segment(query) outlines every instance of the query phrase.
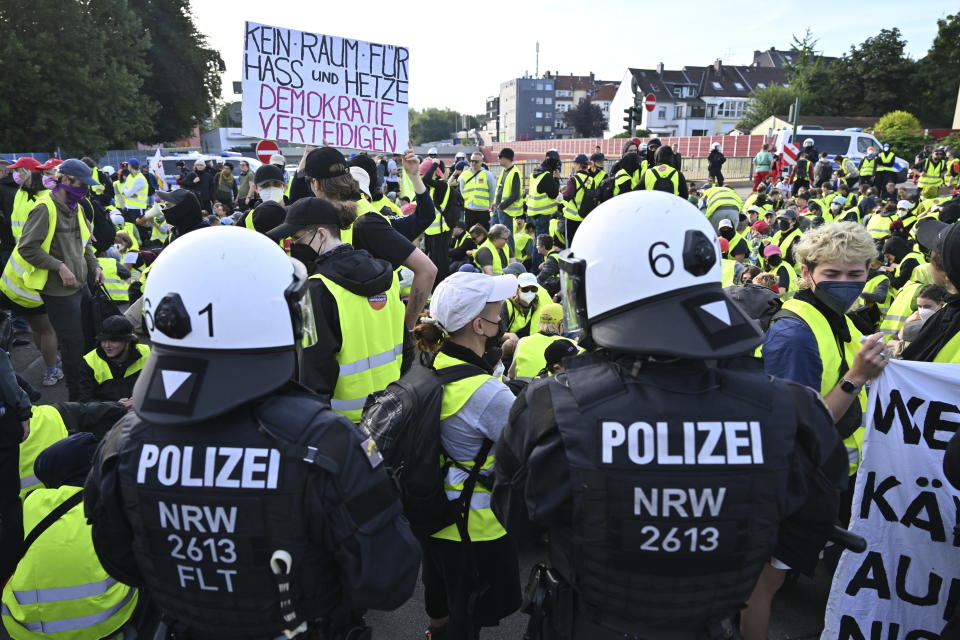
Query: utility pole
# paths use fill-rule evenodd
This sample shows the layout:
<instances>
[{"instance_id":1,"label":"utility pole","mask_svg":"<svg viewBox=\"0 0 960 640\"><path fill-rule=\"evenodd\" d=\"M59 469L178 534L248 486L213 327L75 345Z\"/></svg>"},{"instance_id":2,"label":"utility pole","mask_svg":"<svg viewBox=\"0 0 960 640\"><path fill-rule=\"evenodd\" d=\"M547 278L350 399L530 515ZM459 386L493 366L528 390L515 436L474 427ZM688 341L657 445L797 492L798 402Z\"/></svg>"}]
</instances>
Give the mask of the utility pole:
<instances>
[{"instance_id":1,"label":"utility pole","mask_svg":"<svg viewBox=\"0 0 960 640\"><path fill-rule=\"evenodd\" d=\"M537 40L536 45L536 52L535 73L535 78L539 78L539 43Z\"/></svg>"},{"instance_id":2,"label":"utility pole","mask_svg":"<svg viewBox=\"0 0 960 640\"><path fill-rule=\"evenodd\" d=\"M794 144L797 144L797 134L800 112L800 99L798 95L794 103L790 108L789 118L793 128L793 135L792 140Z\"/></svg>"}]
</instances>

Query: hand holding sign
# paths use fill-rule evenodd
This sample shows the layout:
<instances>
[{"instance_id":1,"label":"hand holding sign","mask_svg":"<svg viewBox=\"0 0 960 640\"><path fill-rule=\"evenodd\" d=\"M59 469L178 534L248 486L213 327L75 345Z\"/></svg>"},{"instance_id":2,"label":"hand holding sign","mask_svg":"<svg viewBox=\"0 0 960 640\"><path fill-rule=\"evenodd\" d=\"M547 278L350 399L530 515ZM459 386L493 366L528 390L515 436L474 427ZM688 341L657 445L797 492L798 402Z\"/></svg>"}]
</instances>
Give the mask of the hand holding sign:
<instances>
[{"instance_id":1,"label":"hand holding sign","mask_svg":"<svg viewBox=\"0 0 960 640\"><path fill-rule=\"evenodd\" d=\"M408 148L404 153L403 160L402 160L404 169L411 178L418 174L419 170L419 162L416 155L412 149Z\"/></svg>"}]
</instances>

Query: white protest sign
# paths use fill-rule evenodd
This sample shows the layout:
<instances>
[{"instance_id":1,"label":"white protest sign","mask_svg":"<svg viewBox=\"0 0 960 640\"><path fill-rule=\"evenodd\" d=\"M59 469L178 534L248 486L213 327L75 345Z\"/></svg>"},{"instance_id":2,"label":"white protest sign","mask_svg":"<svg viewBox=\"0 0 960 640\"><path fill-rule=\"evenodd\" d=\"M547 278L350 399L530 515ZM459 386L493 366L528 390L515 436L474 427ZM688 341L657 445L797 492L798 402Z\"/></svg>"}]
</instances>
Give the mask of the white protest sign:
<instances>
[{"instance_id":1,"label":"white protest sign","mask_svg":"<svg viewBox=\"0 0 960 640\"><path fill-rule=\"evenodd\" d=\"M249 136L286 142L332 146L383 152L399 153L406 148L408 137L408 50L404 47L369 42L246 22L244 42L244 63L242 83L242 133Z\"/></svg>"},{"instance_id":2,"label":"white protest sign","mask_svg":"<svg viewBox=\"0 0 960 640\"><path fill-rule=\"evenodd\" d=\"M843 553L832 583L821 640L936 640L960 600L960 538L954 530L960 516L960 493L947 482L942 471L943 454L947 443L960 425L960 365L892 361L872 387L866 419L864 457L856 479L850 530L866 539L868 546L864 554Z\"/></svg>"}]
</instances>

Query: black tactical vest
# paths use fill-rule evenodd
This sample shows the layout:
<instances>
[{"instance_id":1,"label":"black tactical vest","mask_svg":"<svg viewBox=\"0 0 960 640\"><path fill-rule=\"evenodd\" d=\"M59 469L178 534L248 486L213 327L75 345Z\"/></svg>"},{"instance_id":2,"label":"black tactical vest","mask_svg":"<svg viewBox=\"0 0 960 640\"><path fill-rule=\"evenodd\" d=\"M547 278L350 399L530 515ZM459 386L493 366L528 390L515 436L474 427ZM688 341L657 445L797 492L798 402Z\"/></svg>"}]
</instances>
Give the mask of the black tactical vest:
<instances>
[{"instance_id":1,"label":"black tactical vest","mask_svg":"<svg viewBox=\"0 0 960 640\"><path fill-rule=\"evenodd\" d=\"M192 636L235 638L274 638L303 621L312 621L328 613L340 602L340 587L332 555L317 544L318 531L308 538L308 515L315 499L307 479L323 481L327 474L319 467L282 453L283 444L261 432L254 411L273 434L285 440L316 446L321 457L328 443L341 452L344 446L332 440L346 437L346 431L326 427L337 418L320 399L302 394L276 397L261 404L250 403L206 423L190 425L155 425L129 414L120 450L118 472L125 511L134 531L133 550L146 587L166 616L190 630ZM298 620L283 621L280 588L269 563L277 551L287 552L292 560L288 593ZM306 426L328 412L331 420L312 430Z\"/></svg>"},{"instance_id":2,"label":"black tactical vest","mask_svg":"<svg viewBox=\"0 0 960 640\"><path fill-rule=\"evenodd\" d=\"M573 490L572 530L551 530L551 561L578 593L578 606L598 624L625 634L649 636L651 629L704 631L733 616L748 598L765 561L774 549L780 521L785 517L788 469L797 426L793 393L786 384L754 371L726 371L690 365L690 385L683 384L682 363L645 365L634 378L606 359L580 356L550 387L554 412L566 450ZM672 386L657 383L663 367L672 367Z\"/></svg>"}]
</instances>

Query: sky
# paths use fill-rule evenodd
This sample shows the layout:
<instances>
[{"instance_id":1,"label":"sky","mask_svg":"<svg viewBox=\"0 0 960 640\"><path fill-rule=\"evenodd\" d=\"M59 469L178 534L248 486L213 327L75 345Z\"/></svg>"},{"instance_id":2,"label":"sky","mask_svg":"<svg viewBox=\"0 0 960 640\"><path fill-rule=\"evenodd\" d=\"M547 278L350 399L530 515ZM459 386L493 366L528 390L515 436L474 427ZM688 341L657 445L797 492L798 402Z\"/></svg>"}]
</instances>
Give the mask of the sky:
<instances>
[{"instance_id":1,"label":"sky","mask_svg":"<svg viewBox=\"0 0 960 640\"><path fill-rule=\"evenodd\" d=\"M819 41L817 46L825 55L838 56L885 28L899 27L907 43L907 54L915 58L924 56L937 32L936 20L950 13L941 0L851 2L847 0L763 3L764 10L755 10L752 3L723 3L695 0L679 3L632 0L594 0L587 2L525 0L404 4L397 1L366 0L361 2L305 2L301 0L191 0L195 22L212 47L218 49L227 66L223 79L223 99L234 102L233 81L241 81L244 22L248 21L410 48L410 106L417 109L448 107L471 115L485 112L485 98L498 94L500 82L536 72L536 41L540 41L539 70L586 76L592 71L598 79L620 81L628 67L653 69L660 61L669 69L711 64L717 57L729 64L749 65L754 50L789 49L792 34L802 35L808 26Z\"/></svg>"}]
</instances>

